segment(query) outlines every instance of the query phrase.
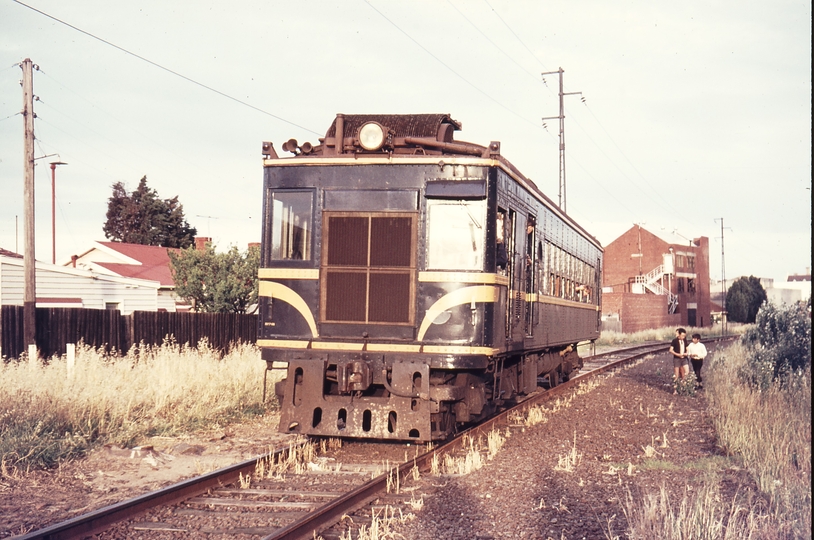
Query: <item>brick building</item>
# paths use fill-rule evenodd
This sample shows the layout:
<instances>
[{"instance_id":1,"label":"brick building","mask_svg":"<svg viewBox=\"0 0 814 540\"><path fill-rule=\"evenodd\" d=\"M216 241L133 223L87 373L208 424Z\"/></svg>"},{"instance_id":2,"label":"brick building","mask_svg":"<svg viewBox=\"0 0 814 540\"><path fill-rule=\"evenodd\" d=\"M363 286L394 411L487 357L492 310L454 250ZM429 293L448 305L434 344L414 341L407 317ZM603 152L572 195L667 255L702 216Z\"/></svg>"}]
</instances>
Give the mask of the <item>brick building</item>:
<instances>
[{"instance_id":1,"label":"brick building","mask_svg":"<svg viewBox=\"0 0 814 540\"><path fill-rule=\"evenodd\" d=\"M695 238L689 245L669 243L638 225L634 226L605 247L604 258L602 311L604 319L618 319L621 324L621 331L626 333L667 326L677 326L702 327L711 325L711 312L709 269L709 242L707 237Z\"/></svg>"}]
</instances>

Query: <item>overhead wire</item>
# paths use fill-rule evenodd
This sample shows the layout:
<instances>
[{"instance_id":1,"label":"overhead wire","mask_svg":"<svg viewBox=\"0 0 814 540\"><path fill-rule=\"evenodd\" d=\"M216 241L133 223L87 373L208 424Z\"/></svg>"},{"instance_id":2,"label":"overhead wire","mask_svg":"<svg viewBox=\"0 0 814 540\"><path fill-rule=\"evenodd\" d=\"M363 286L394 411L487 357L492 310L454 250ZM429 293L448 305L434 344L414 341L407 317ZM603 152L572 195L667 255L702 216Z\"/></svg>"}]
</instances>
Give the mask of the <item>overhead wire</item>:
<instances>
[{"instance_id":1,"label":"overhead wire","mask_svg":"<svg viewBox=\"0 0 814 540\"><path fill-rule=\"evenodd\" d=\"M100 156L103 155L109 155L103 151L86 142L80 138L70 133L50 122L40 115L35 120L35 122L44 124L78 142L92 150L95 154ZM139 174L132 166L113 157L114 161L138 174ZM85 162L85 164L91 168L103 173L106 176L110 177L111 175L107 172L92 164Z\"/></svg>"},{"instance_id":2,"label":"overhead wire","mask_svg":"<svg viewBox=\"0 0 814 540\"><path fill-rule=\"evenodd\" d=\"M458 72L423 45L382 12L373 5L368 0L364 0L367 5L421 49L452 73L474 89L505 110L524 121L536 127L540 127L538 124L516 112L492 96L465 77Z\"/></svg>"},{"instance_id":3,"label":"overhead wire","mask_svg":"<svg viewBox=\"0 0 814 540\"><path fill-rule=\"evenodd\" d=\"M524 67L511 55L505 51L496 43L471 20L467 17L465 13L461 11L458 7L453 4L451 0L447 0L447 3L465 20L485 39L491 44L508 59L537 82L541 82L537 75L529 71Z\"/></svg>"},{"instance_id":4,"label":"overhead wire","mask_svg":"<svg viewBox=\"0 0 814 540\"><path fill-rule=\"evenodd\" d=\"M39 73L73 94L92 107L108 116L115 121L117 125L122 125L128 128L145 139L159 145L161 144L155 141L148 136L135 129L132 126L109 111L99 106L98 101L91 100L80 93L74 90L61 81L57 79L44 70L40 69Z\"/></svg>"},{"instance_id":5,"label":"overhead wire","mask_svg":"<svg viewBox=\"0 0 814 540\"><path fill-rule=\"evenodd\" d=\"M71 93L95 109L114 120L117 125L126 127L134 133L163 151L168 152L169 150L166 145L135 128L129 123L123 120L108 110L100 106L97 101L91 100L48 73L44 70L40 69L39 73L57 84L63 89ZM63 115L70 120L105 139L109 140L114 146L120 146L116 140L110 141L107 136L98 132L55 107L50 105L53 110ZM194 165L194 162L187 158L185 154L181 153L172 153L173 159L179 159L189 165ZM206 175L213 180L220 180L212 172L210 168L206 168L202 174ZM141 155L141 159L147 162L152 162L151 158ZM131 154L133 151L128 149L126 153Z\"/></svg>"},{"instance_id":6,"label":"overhead wire","mask_svg":"<svg viewBox=\"0 0 814 540\"><path fill-rule=\"evenodd\" d=\"M505 109L514 112L478 87L459 73L424 46L367 0L364 1L381 16L401 32L409 39L446 68L462 80ZM616 201L618 205L628 210L631 214L635 216L635 212L626 206L622 201L618 200L614 194L598 181L583 167L581 163L578 163L588 177L592 179L597 185L601 189L607 193L610 197ZM475 25L450 3L455 10L465 18L470 24ZM528 120L516 113L514 114L527 122ZM492 42L494 46L503 52L500 47ZM543 127L538 124L532 123L536 127ZM484 34L480 30L475 27L483 36ZM549 135L553 137L551 133L546 130ZM515 36L519 38L512 30L512 32Z\"/></svg>"},{"instance_id":7,"label":"overhead wire","mask_svg":"<svg viewBox=\"0 0 814 540\"><path fill-rule=\"evenodd\" d=\"M647 194L642 193L655 203L662 205L673 215L678 215L680 219L689 224L692 224L683 214L676 214L673 205L669 204L644 176L643 176L627 157L613 138L600 122L592 110L588 107L587 102L583 100L583 104L600 126L603 131L626 160L658 198L660 202L655 200ZM484 2L509 31L528 52L540 65L545 71L550 71L546 66L500 14L489 2L489 0L484 0ZM588 132L572 115L571 118L583 132L617 170L621 173L623 177L635 187L640 193L643 189L635 182L604 152L596 141L592 138ZM585 168L575 160L583 170L587 172ZM564 106L565 112L569 109Z\"/></svg>"},{"instance_id":8,"label":"overhead wire","mask_svg":"<svg viewBox=\"0 0 814 540\"><path fill-rule=\"evenodd\" d=\"M303 126L267 111L212 87L198 81L131 51L82 29L47 13L24 3L19 0L12 0L12 1L70 28L138 59L200 87L261 113L298 128L309 132L319 136L323 134Z\"/></svg>"},{"instance_id":9,"label":"overhead wire","mask_svg":"<svg viewBox=\"0 0 814 540\"><path fill-rule=\"evenodd\" d=\"M45 108L63 116L75 124L105 140L116 146L120 145L117 141L109 139L105 134L101 133L75 117L63 111L49 102L39 101ZM40 72L50 79L87 102L95 108L108 115L116 121L117 125L123 125L128 126L128 124L98 106L94 103L75 92L52 77L46 74L41 70ZM133 128L130 128L135 132L163 150L167 150L167 148L159 142L141 133ZM133 154L132 149L128 149L125 153L131 156L136 155L145 161L150 162L150 158L144 155ZM64 131L62 132L84 144L84 141ZM182 160L189 162L180 156ZM53 124L48 123L54 128Z\"/></svg>"},{"instance_id":10,"label":"overhead wire","mask_svg":"<svg viewBox=\"0 0 814 540\"><path fill-rule=\"evenodd\" d=\"M651 184L638 169L635 165L618 145L609 132L605 128L604 126L596 116L590 106L586 102L585 107L611 142L616 148L622 156L638 175L644 180L646 185L666 204L670 204L662 198L660 192L654 188Z\"/></svg>"},{"instance_id":11,"label":"overhead wire","mask_svg":"<svg viewBox=\"0 0 814 540\"><path fill-rule=\"evenodd\" d=\"M523 46L531 55L534 59L535 58L545 71L550 71L544 64L536 55L525 43L500 15L491 5L488 0L483 0L486 4L498 18Z\"/></svg>"},{"instance_id":12,"label":"overhead wire","mask_svg":"<svg viewBox=\"0 0 814 540\"><path fill-rule=\"evenodd\" d=\"M0 118L0 122L14 117L22 114L22 112L19 112L12 114L3 118Z\"/></svg>"},{"instance_id":13,"label":"overhead wire","mask_svg":"<svg viewBox=\"0 0 814 540\"><path fill-rule=\"evenodd\" d=\"M484 38L500 52L520 69L529 75L535 82L544 83L539 77L526 69L514 59L514 57L506 52L485 33L459 9L449 0L446 2L463 18ZM554 140L557 138L544 126L543 127L546 133ZM550 92L552 90L543 84Z\"/></svg>"}]
</instances>

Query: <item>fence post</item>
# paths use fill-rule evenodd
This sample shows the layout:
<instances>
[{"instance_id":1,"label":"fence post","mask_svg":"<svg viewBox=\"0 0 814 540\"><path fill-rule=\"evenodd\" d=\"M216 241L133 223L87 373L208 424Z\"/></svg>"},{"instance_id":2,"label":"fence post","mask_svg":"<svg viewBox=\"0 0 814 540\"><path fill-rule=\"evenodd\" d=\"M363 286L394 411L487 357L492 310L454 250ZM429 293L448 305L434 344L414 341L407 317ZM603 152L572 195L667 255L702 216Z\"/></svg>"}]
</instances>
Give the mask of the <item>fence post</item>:
<instances>
[{"instance_id":1,"label":"fence post","mask_svg":"<svg viewBox=\"0 0 814 540\"><path fill-rule=\"evenodd\" d=\"M31 370L35 369L38 363L38 353L36 344L28 344L28 363Z\"/></svg>"},{"instance_id":2,"label":"fence post","mask_svg":"<svg viewBox=\"0 0 814 540\"><path fill-rule=\"evenodd\" d=\"M69 342L66 346L67 370L67 377L72 378L75 365L75 344Z\"/></svg>"}]
</instances>

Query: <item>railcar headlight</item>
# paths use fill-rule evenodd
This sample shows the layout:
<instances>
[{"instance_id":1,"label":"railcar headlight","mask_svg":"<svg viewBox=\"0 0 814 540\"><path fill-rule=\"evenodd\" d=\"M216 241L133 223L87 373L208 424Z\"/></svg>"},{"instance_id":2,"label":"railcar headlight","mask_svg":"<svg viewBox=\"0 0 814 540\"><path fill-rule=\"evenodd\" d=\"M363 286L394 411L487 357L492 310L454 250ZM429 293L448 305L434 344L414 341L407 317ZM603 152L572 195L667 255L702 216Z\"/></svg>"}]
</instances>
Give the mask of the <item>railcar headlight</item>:
<instances>
[{"instance_id":1,"label":"railcar headlight","mask_svg":"<svg viewBox=\"0 0 814 540\"><path fill-rule=\"evenodd\" d=\"M375 122L368 122L359 128L359 143L365 150L372 151L379 150L383 145L385 141L385 131L382 125Z\"/></svg>"}]
</instances>

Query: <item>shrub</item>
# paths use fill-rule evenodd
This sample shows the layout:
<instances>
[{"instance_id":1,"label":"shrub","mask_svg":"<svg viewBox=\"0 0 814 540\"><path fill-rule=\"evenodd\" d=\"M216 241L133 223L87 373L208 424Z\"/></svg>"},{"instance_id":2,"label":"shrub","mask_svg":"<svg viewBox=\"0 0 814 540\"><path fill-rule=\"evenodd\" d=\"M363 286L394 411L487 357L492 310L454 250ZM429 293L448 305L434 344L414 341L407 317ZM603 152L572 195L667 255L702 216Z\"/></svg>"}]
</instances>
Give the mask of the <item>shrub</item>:
<instances>
[{"instance_id":1,"label":"shrub","mask_svg":"<svg viewBox=\"0 0 814 540\"><path fill-rule=\"evenodd\" d=\"M804 302L799 302L791 305L783 304L779 306L769 303L764 303L757 315L755 325L743 335L742 342L747 349L750 361L746 370L741 373L744 379L761 388L765 388L772 382L778 380L782 383L788 382L791 374L807 368L811 365L811 298Z\"/></svg>"}]
</instances>

